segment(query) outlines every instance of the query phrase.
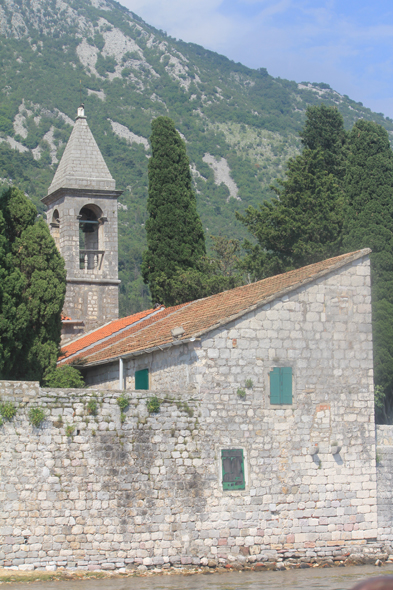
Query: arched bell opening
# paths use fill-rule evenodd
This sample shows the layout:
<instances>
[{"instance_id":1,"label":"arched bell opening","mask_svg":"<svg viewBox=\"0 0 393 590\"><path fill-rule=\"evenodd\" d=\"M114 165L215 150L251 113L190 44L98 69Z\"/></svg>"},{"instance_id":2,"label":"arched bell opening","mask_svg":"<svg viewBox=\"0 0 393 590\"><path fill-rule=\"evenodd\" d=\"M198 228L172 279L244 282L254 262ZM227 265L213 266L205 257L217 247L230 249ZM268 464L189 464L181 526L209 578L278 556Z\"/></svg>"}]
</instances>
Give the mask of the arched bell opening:
<instances>
[{"instance_id":1,"label":"arched bell opening","mask_svg":"<svg viewBox=\"0 0 393 590\"><path fill-rule=\"evenodd\" d=\"M102 232L102 225L103 221L101 209L95 205L85 205L80 211L78 216L79 224L79 268L86 271L91 270L101 270L104 252L102 248L103 239Z\"/></svg>"},{"instance_id":2,"label":"arched bell opening","mask_svg":"<svg viewBox=\"0 0 393 590\"><path fill-rule=\"evenodd\" d=\"M50 225L51 230L50 228L51 234L52 236L58 249L59 249L60 243L60 217L59 212L56 208L53 213L52 218Z\"/></svg>"}]
</instances>

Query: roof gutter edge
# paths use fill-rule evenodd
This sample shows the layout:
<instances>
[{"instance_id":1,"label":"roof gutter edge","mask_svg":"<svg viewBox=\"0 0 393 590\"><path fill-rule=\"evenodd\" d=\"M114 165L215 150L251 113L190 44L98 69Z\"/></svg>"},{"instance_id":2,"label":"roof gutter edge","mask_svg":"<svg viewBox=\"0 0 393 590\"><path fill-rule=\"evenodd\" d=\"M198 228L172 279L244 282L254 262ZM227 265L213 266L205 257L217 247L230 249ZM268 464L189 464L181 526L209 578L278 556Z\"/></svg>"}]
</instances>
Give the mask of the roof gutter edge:
<instances>
[{"instance_id":1,"label":"roof gutter edge","mask_svg":"<svg viewBox=\"0 0 393 590\"><path fill-rule=\"evenodd\" d=\"M100 361L93 362L85 365L76 365L81 369L110 363L115 362L119 360L126 360L130 358L144 354L149 354L153 352L160 351L170 347L182 344L186 344L192 342L201 340L196 336L192 336L185 339L175 341L161 345L158 345L147 349L143 349L130 353L124 355L120 355Z\"/></svg>"}]
</instances>

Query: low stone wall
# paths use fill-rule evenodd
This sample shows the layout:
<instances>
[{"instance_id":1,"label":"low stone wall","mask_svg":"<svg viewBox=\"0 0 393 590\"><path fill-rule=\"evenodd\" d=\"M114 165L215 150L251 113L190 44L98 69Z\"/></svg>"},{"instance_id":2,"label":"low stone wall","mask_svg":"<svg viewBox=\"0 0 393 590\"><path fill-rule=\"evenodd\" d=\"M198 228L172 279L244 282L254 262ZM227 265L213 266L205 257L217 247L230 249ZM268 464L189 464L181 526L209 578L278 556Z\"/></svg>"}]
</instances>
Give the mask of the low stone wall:
<instances>
[{"instance_id":1,"label":"low stone wall","mask_svg":"<svg viewBox=\"0 0 393 590\"><path fill-rule=\"evenodd\" d=\"M0 566L32 566L36 568L83 567L110 569L138 565L162 564L186 559L186 563L201 562L189 549L196 529L196 522L205 502L202 483L205 479L198 425L198 415L194 402L168 399L162 403L159 414L148 414L146 401L149 396L133 392L124 422L116 400L121 392L98 392L90 390L41 390L36 383L2 383L0 389L2 401L11 401L18 406L17 416L0 429L0 466L1 472L0 495ZM28 421L29 408L38 406L45 409L47 418L40 428L34 428ZM97 417L87 413L87 402L97 400Z\"/></svg>"},{"instance_id":2,"label":"low stone wall","mask_svg":"<svg viewBox=\"0 0 393 590\"><path fill-rule=\"evenodd\" d=\"M377 425L376 430L376 447L377 469L377 489L378 511L378 538L385 543L393 543L393 425Z\"/></svg>"},{"instance_id":3,"label":"low stone wall","mask_svg":"<svg viewBox=\"0 0 393 590\"><path fill-rule=\"evenodd\" d=\"M371 454L365 453L359 442L356 456L344 446L341 454L333 457L329 448L321 448L316 458L296 440L298 424L291 417L292 409L276 412L274 430L268 414L257 408L258 399L251 392L243 399L227 393L192 399L175 397L169 392L156 393L161 401L159 414L149 414L147 404L151 392L129 391L130 405L122 417L117 399L122 392L94 390L44 390L34 383L0 383L0 398L14 402L18 408L15 418L0 428L0 567L114 569L218 564L322 562L331 560L353 562L387 558L391 551L388 537L382 542L376 538L375 473L375 447L366 438L364 448L371 447ZM246 490L222 491L219 450L223 448L242 448L245 454ZM38 429L31 425L28 418L31 407L45 408L46 420ZM97 416L88 413L89 400L97 401ZM317 407L317 414L322 424L327 409ZM286 445L279 447L280 435ZM286 444L289 435L293 446Z\"/></svg>"}]
</instances>

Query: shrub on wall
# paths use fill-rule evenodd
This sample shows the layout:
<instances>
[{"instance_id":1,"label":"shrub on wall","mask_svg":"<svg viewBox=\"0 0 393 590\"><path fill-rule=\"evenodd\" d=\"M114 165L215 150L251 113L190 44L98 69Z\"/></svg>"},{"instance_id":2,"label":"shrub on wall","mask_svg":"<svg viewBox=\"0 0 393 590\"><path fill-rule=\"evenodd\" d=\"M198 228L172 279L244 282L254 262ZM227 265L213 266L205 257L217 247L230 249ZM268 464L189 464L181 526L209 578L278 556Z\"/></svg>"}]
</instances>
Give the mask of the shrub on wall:
<instances>
[{"instance_id":1,"label":"shrub on wall","mask_svg":"<svg viewBox=\"0 0 393 590\"><path fill-rule=\"evenodd\" d=\"M62 365L64 366L57 367L46 374L43 380L43 385L47 387L60 388L83 388L85 384L84 380L79 370L69 365Z\"/></svg>"},{"instance_id":2,"label":"shrub on wall","mask_svg":"<svg viewBox=\"0 0 393 590\"><path fill-rule=\"evenodd\" d=\"M36 408L31 408L28 415L30 423L34 426L34 427L39 428L42 422L44 421L45 417L45 413L43 409L42 408L34 407Z\"/></svg>"},{"instance_id":3,"label":"shrub on wall","mask_svg":"<svg viewBox=\"0 0 393 590\"><path fill-rule=\"evenodd\" d=\"M98 411L98 407L97 402L95 399L91 399L87 404L87 412L89 415L96 416Z\"/></svg>"},{"instance_id":4,"label":"shrub on wall","mask_svg":"<svg viewBox=\"0 0 393 590\"><path fill-rule=\"evenodd\" d=\"M13 419L16 414L17 410L16 405L9 401L7 401L3 403L0 403L0 414L4 420L9 421Z\"/></svg>"},{"instance_id":5,"label":"shrub on wall","mask_svg":"<svg viewBox=\"0 0 393 590\"><path fill-rule=\"evenodd\" d=\"M160 409L160 403L159 399L155 396L153 397L152 397L147 400L147 408L149 413L158 413Z\"/></svg>"},{"instance_id":6,"label":"shrub on wall","mask_svg":"<svg viewBox=\"0 0 393 590\"><path fill-rule=\"evenodd\" d=\"M117 400L117 403L121 411L121 413L128 408L129 404L129 399L124 393L122 394L121 394Z\"/></svg>"},{"instance_id":7,"label":"shrub on wall","mask_svg":"<svg viewBox=\"0 0 393 590\"><path fill-rule=\"evenodd\" d=\"M68 437L72 437L75 429L75 426L73 425L67 425L65 431L66 429L66 436Z\"/></svg>"}]
</instances>

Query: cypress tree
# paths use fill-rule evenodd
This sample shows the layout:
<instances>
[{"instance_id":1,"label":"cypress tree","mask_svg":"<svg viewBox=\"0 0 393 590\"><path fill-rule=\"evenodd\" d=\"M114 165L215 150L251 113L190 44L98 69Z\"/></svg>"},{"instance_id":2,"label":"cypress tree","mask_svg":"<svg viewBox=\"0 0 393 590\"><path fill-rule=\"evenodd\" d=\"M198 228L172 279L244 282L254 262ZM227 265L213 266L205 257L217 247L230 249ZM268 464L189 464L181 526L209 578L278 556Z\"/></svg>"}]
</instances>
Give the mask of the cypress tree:
<instances>
[{"instance_id":1,"label":"cypress tree","mask_svg":"<svg viewBox=\"0 0 393 590\"><path fill-rule=\"evenodd\" d=\"M0 275L1 279L0 298L0 378L7 379L41 380L44 373L56 363L60 341L61 325L61 311L63 306L65 293L65 276L64 263L49 232L47 225L42 219L34 223L37 213L33 205L19 189L11 188L3 193L0 198Z\"/></svg>"},{"instance_id":2,"label":"cypress tree","mask_svg":"<svg viewBox=\"0 0 393 590\"><path fill-rule=\"evenodd\" d=\"M302 153L294 159L289 160L286 180L277 180L277 186L271 187L278 197L269 202L263 202L258 209L249 206L244 215L237 215L257 241L255 245L246 240L244 245L247 253L244 262L245 269L255 281L263 278L322 260L339 253L343 220L344 196L343 183L345 158L344 154L345 134L342 117L336 109L323 106L308 108L306 121L301 137L305 147Z\"/></svg>"},{"instance_id":3,"label":"cypress tree","mask_svg":"<svg viewBox=\"0 0 393 590\"><path fill-rule=\"evenodd\" d=\"M346 251L368 247L372 249L371 262L372 296L375 383L382 388L385 398L385 410L393 413L393 155L386 130L378 124L360 119L354 126L349 135L349 151L345 181L347 200L347 208L344 229L344 247Z\"/></svg>"},{"instance_id":4,"label":"cypress tree","mask_svg":"<svg viewBox=\"0 0 393 590\"><path fill-rule=\"evenodd\" d=\"M299 134L305 148L314 151L320 149L324 159L324 170L328 173L338 178L344 178L346 157L345 151L346 135L344 128L342 116L336 108L323 105L307 108L305 125Z\"/></svg>"},{"instance_id":5,"label":"cypress tree","mask_svg":"<svg viewBox=\"0 0 393 590\"><path fill-rule=\"evenodd\" d=\"M197 269L198 263L206 253L203 229L196 207L196 198L192 188L192 181L185 144L176 130L173 121L167 117L159 117L152 122L152 133L151 137L152 155L148 164L149 189L147 207L149 215L146 226L148 248L143 257L142 274L145 282L149 284L153 302L169 304L173 303L172 278L182 272Z\"/></svg>"}]
</instances>

